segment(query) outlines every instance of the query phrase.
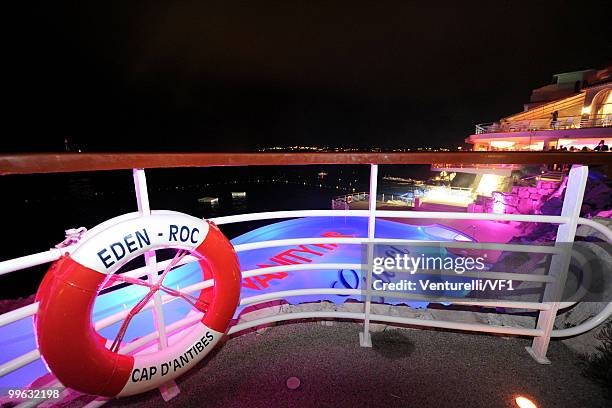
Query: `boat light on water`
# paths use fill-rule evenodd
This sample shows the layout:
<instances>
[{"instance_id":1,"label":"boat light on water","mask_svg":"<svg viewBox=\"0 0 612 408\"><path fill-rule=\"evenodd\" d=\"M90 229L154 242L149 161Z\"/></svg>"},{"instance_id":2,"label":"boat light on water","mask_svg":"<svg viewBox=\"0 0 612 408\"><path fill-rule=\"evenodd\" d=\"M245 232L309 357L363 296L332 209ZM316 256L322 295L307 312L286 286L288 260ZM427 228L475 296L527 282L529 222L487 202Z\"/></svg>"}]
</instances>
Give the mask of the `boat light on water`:
<instances>
[{"instance_id":1,"label":"boat light on water","mask_svg":"<svg viewBox=\"0 0 612 408\"><path fill-rule=\"evenodd\" d=\"M209 204L213 205L218 204L219 200L217 197L203 197L198 199L198 202L202 203Z\"/></svg>"}]
</instances>

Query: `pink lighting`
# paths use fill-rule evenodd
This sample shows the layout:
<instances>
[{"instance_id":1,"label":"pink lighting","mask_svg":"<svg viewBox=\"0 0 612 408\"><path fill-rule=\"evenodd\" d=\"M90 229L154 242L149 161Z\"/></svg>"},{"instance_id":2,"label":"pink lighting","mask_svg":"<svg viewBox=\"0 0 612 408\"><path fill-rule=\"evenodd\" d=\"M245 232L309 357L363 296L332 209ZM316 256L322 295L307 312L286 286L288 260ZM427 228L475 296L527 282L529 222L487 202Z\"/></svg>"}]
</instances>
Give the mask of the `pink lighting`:
<instances>
[{"instance_id":1,"label":"pink lighting","mask_svg":"<svg viewBox=\"0 0 612 408\"><path fill-rule=\"evenodd\" d=\"M493 213L498 214L504 214L505 206L505 205L503 202L499 201L495 201L493 207Z\"/></svg>"}]
</instances>

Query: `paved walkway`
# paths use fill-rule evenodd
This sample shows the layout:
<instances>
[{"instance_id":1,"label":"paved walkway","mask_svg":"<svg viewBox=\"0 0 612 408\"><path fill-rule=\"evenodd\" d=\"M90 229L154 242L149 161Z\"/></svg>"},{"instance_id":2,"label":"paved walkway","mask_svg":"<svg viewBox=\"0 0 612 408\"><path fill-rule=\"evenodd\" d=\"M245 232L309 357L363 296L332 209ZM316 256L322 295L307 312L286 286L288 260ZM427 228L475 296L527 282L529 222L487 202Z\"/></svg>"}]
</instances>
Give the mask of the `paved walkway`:
<instances>
[{"instance_id":1,"label":"paved walkway","mask_svg":"<svg viewBox=\"0 0 612 408\"><path fill-rule=\"evenodd\" d=\"M373 334L373 349L365 349L358 346L358 332L360 325L346 322L334 322L333 326L324 326L320 323L311 322L282 325L267 329L262 334L252 333L231 339L210 358L178 380L182 394L165 404L157 391L112 402L107 406L122 407L247 407L251 408L300 407L471 407L515 407L514 397L518 395L528 396L537 402L539 408L554 407L572 408L609 407L612 401L605 401L602 387L581 376L580 360L560 342L553 342L548 354L553 364L549 366L537 365L523 349L530 342L522 339L429 330L405 330L393 329ZM302 383L297 390L287 389L286 379L293 376L298 377Z\"/></svg>"}]
</instances>

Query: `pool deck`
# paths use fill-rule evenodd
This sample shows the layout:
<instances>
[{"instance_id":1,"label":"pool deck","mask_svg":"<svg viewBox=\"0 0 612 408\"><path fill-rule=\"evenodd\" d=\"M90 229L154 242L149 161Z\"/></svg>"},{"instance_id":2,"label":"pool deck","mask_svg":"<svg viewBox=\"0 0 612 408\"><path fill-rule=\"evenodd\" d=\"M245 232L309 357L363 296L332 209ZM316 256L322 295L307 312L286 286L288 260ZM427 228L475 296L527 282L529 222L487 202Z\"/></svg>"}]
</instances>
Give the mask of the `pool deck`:
<instances>
[{"instance_id":1,"label":"pool deck","mask_svg":"<svg viewBox=\"0 0 612 408\"><path fill-rule=\"evenodd\" d=\"M360 348L357 338L360 325L348 322L335 322L329 327L318 322L277 325L259 333L253 332L231 339L199 365L177 381L182 393L165 404L157 390L141 395L110 402L107 406L118 407L264 407L462 407L515 407L514 398L520 394L536 401L538 407L558 407L571 408L610 407L611 401L605 399L603 387L582 376L580 359L560 342L553 340L548 355L553 365L538 365L523 348L530 343L525 339L431 330L390 329L372 334L373 348ZM285 385L288 377L298 377L301 383L298 389L292 390Z\"/></svg>"}]
</instances>

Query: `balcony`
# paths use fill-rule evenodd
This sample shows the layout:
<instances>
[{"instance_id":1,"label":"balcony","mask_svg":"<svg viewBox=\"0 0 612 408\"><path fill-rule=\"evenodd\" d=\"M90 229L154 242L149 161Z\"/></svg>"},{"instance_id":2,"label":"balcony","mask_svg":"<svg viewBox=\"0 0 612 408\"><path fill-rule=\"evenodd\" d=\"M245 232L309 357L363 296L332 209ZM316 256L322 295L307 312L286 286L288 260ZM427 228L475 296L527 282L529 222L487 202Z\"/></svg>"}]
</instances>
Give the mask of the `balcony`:
<instances>
[{"instance_id":1,"label":"balcony","mask_svg":"<svg viewBox=\"0 0 612 408\"><path fill-rule=\"evenodd\" d=\"M607 114L588 117L578 116L559 117L555 122L548 118L544 118L518 121L514 122L498 122L477 124L475 127L475 134L505 133L518 132L524 132L548 130L568 130L573 129L596 128L608 127L612 126L612 114Z\"/></svg>"}]
</instances>

